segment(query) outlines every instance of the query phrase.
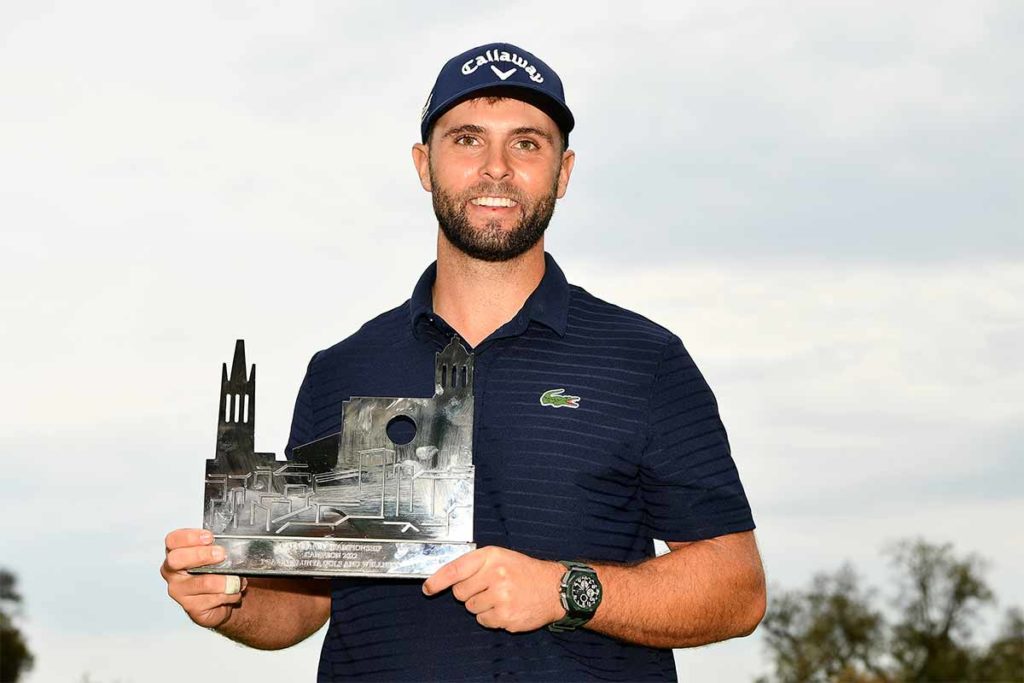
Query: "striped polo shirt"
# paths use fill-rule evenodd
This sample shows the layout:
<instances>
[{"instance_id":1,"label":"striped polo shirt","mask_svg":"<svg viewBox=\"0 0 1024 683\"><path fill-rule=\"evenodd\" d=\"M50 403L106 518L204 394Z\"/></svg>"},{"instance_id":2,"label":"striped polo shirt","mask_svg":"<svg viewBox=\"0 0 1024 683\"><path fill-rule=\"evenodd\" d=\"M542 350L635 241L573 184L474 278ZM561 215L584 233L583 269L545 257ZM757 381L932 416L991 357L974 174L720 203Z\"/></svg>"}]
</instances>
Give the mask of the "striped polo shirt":
<instances>
[{"instance_id":1,"label":"striped polo shirt","mask_svg":"<svg viewBox=\"0 0 1024 683\"><path fill-rule=\"evenodd\" d=\"M605 302L569 282L547 253L545 275L517 315L475 347L473 456L475 468L474 540L479 547L496 544L537 558L630 563L654 556L653 539L688 542L755 528L711 390L676 335L637 314ZM322 650L318 680L676 680L671 651L628 644L585 629L560 634L541 629L521 635L483 628L448 591L428 599L421 593L421 580L344 578L333 580L331 620ZM435 356L456 333L431 307L435 263L421 277L410 300L366 323L351 337L313 356L298 394L287 453L297 446L340 431L342 402L353 396L433 396ZM540 400L547 391L578 398L576 408L548 406Z\"/></svg>"}]
</instances>

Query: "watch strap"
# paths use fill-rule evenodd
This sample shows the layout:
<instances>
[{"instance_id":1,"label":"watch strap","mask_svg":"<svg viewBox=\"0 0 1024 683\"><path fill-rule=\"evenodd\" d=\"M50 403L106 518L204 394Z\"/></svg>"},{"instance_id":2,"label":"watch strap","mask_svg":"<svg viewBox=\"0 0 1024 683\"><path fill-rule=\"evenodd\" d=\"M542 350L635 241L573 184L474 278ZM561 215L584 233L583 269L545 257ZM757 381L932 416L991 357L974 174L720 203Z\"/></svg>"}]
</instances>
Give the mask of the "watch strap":
<instances>
[{"instance_id":1,"label":"watch strap","mask_svg":"<svg viewBox=\"0 0 1024 683\"><path fill-rule=\"evenodd\" d=\"M548 625L547 627L549 631L558 633L574 631L588 622L591 618L573 617L567 615L561 619Z\"/></svg>"}]
</instances>

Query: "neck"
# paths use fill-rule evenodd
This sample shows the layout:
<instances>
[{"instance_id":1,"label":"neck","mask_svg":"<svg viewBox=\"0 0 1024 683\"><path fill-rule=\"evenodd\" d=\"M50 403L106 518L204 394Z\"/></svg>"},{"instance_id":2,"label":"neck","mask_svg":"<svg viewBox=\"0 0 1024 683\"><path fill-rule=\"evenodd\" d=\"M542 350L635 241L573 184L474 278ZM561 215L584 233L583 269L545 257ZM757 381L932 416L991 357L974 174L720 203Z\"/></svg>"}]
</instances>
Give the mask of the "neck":
<instances>
[{"instance_id":1,"label":"neck","mask_svg":"<svg viewBox=\"0 0 1024 683\"><path fill-rule=\"evenodd\" d=\"M439 229L438 240L437 273L432 293L434 310L469 344L474 347L515 316L539 284L545 272L543 238L532 248L518 257L505 262L485 262L471 257L453 247Z\"/></svg>"}]
</instances>

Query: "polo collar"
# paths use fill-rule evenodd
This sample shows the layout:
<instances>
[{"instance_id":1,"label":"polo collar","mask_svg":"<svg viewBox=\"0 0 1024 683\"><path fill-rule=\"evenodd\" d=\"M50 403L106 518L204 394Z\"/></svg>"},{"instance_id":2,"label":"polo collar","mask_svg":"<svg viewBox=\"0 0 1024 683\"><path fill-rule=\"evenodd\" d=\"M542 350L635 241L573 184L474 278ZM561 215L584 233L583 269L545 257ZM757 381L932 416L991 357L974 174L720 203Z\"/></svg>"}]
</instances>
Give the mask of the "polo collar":
<instances>
[{"instance_id":1,"label":"polo collar","mask_svg":"<svg viewBox=\"0 0 1024 683\"><path fill-rule=\"evenodd\" d=\"M534 320L550 328L560 336L565 335L567 325L569 296L569 286L563 272L549 253L545 252L545 272L540 283L513 319L501 327L492 337L517 335L524 332L529 321ZM432 299L432 288L436 279L437 265L435 261L426 269L417 282L410 300L410 320L414 334L420 336L420 321L425 318L432 322L436 319Z\"/></svg>"}]
</instances>

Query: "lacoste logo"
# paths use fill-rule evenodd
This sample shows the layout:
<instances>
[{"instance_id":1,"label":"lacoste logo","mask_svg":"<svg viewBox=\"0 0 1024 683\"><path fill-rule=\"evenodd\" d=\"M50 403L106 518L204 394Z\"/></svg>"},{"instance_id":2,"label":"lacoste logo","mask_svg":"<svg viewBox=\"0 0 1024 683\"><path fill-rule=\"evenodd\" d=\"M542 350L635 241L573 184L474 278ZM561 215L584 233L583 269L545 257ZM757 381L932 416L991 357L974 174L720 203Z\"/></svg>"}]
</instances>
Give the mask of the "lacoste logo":
<instances>
[{"instance_id":1,"label":"lacoste logo","mask_svg":"<svg viewBox=\"0 0 1024 683\"><path fill-rule=\"evenodd\" d=\"M565 388L559 388L546 391L540 396L540 404L543 406L548 406L556 408L564 407L575 408L579 407L580 396L564 395Z\"/></svg>"},{"instance_id":2,"label":"lacoste logo","mask_svg":"<svg viewBox=\"0 0 1024 683\"><path fill-rule=\"evenodd\" d=\"M505 72L503 72L493 65L490 66L491 70L503 81L510 77L517 70L515 67Z\"/></svg>"}]
</instances>

